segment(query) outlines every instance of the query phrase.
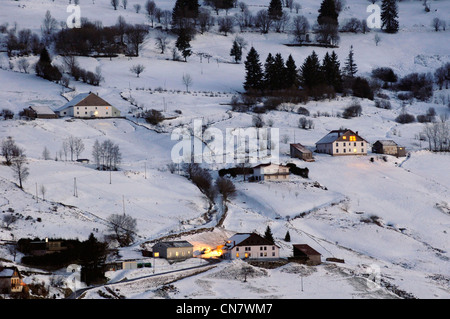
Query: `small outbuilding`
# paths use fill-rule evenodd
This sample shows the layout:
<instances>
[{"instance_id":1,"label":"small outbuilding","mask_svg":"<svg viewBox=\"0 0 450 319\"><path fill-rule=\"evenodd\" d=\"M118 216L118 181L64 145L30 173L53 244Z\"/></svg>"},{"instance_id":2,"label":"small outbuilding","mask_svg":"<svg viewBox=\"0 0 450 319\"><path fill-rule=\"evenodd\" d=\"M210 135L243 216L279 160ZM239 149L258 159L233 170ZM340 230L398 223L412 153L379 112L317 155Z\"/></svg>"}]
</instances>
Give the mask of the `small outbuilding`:
<instances>
[{"instance_id":1,"label":"small outbuilding","mask_svg":"<svg viewBox=\"0 0 450 319\"><path fill-rule=\"evenodd\" d=\"M30 107L24 109L23 111L23 115L31 119L54 119L58 118L57 114L49 107L44 105L41 105L37 106L28 106Z\"/></svg>"},{"instance_id":2,"label":"small outbuilding","mask_svg":"<svg viewBox=\"0 0 450 319\"><path fill-rule=\"evenodd\" d=\"M309 162L313 162L314 160L313 156L312 151L308 149L304 146L302 144L296 143L294 144L290 144L290 156L293 158L298 158L305 161Z\"/></svg>"},{"instance_id":3,"label":"small outbuilding","mask_svg":"<svg viewBox=\"0 0 450 319\"><path fill-rule=\"evenodd\" d=\"M395 141L391 140L379 140L372 144L372 153L391 155L399 157L405 157L406 155L406 151L405 147L399 146Z\"/></svg>"},{"instance_id":4,"label":"small outbuilding","mask_svg":"<svg viewBox=\"0 0 450 319\"><path fill-rule=\"evenodd\" d=\"M293 256L291 259L295 260L308 265L317 265L321 264L321 254L307 244L294 244L293 247Z\"/></svg>"},{"instance_id":5,"label":"small outbuilding","mask_svg":"<svg viewBox=\"0 0 450 319\"><path fill-rule=\"evenodd\" d=\"M187 259L193 257L193 245L186 241L165 241L156 243L153 247L153 256L163 258L170 260L182 260Z\"/></svg>"}]
</instances>

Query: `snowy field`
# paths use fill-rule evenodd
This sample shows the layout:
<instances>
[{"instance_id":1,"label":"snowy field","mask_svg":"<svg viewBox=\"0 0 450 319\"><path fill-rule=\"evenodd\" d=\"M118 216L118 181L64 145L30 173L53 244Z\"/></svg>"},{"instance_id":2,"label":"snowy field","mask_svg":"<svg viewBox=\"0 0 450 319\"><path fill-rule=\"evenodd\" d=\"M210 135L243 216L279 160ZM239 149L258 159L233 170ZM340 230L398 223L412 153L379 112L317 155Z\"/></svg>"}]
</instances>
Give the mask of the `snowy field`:
<instances>
[{"instance_id":1,"label":"snowy field","mask_svg":"<svg viewBox=\"0 0 450 319\"><path fill-rule=\"evenodd\" d=\"M376 108L373 101L361 99L362 116L350 119L335 117L354 99L345 97L293 106L263 114L264 120L280 131L280 162L309 168L309 179L290 174L290 182L262 183L247 183L240 177L233 179L238 193L227 205L228 211L222 225L211 231L185 234L179 238L192 242L196 254L206 247L215 248L236 232L263 232L270 225L282 257L290 257L293 244L307 243L322 254L322 260L331 257L344 259L345 263L326 262L316 268L290 263L275 269L253 268L255 272L243 283L242 261L222 262L200 273L192 270L118 284L119 280L149 276L153 270L141 269L107 274L115 291L126 298L140 299L155 298L250 298L254 299L289 298L397 298L405 297L450 299L450 154L426 151L427 142L417 139L424 126L420 123L399 124L394 121L401 112L403 103L387 90L392 106L390 110ZM0 215L12 211L20 217L9 229L0 228L0 240L4 241L26 237L58 237L86 239L92 231L101 239L107 230L106 220L110 215L125 212L137 220L137 238L133 245L119 250L122 258L140 258L139 249L162 237L179 233L214 227L222 213L220 205L215 205L213 217L205 218L209 204L204 194L184 176L169 171L173 141L170 134L175 127L191 125L194 119L202 119L204 124L224 131L228 128L244 128L252 126L252 114L232 112L229 104L233 95L242 91L245 72L243 63L235 64L229 54L234 35L223 36L214 29L202 35L198 34L191 43L194 54L187 63L171 61L170 53L160 54L154 45L156 30L151 30L137 58L121 56L111 59L77 57L79 64L89 70L101 67L104 81L96 87L72 80L75 90L65 96L91 91L97 93L121 111L124 118L91 120L0 120L0 140L12 135L18 145L26 150L30 175L20 190L10 168L0 164ZM403 1L399 3L400 31L396 34L381 33L381 43L376 47L373 32L365 34L342 33L337 53L342 65L352 44L360 76L368 76L374 67L390 67L400 76L413 72L432 72L450 59L448 32L435 32L430 24L434 16L449 21L450 1L430 1L432 11L426 14L420 1ZM316 142L330 131L343 127L356 131L370 143L380 139L393 139L410 151L408 158L387 157L386 162L375 154L353 157L335 157L314 153L315 162L307 163L289 157L289 143L298 142L313 150ZM19 71L16 58L9 60L6 52L0 52L0 106L17 113L29 105L46 105L55 110L67 102L59 85ZM3 0L0 5L0 22L38 32L47 9L59 22L67 19L67 0ZM287 47L293 37L283 33L246 32L241 34L250 47L255 46L263 62L268 53L281 53L285 59L291 53L298 67L312 51L312 47ZM145 1L132 0L128 9L113 10L109 0L81 0L81 15L93 21L100 20L104 26L115 24L120 14L130 23L148 23L143 9L138 15L131 6ZM94 169L92 154L93 142L110 139L119 145L122 155L120 169L111 173ZM438 115L449 115L449 108L439 100L450 96L450 90L435 90L433 100L406 105L408 112L416 116L433 107ZM71 135L81 138L86 147L79 157L91 159L91 165L74 162L61 156L62 142ZM170 118L156 128L135 117L136 109L158 109ZM366 18L367 0L347 1L339 21L353 17ZM314 24L320 1L304 0L300 12ZM300 116L296 111L299 106L309 110L315 129L303 130L297 127ZM180 265L170 265L158 259L156 271L179 269L207 263L199 258ZM96 299L109 292L104 286L87 291L83 298ZM6 265L14 264L11 252L4 246L0 246L0 260ZM143 63L147 68L138 78L128 70L136 63ZM252 13L269 4L269 0L255 0L249 7ZM381 283L374 286L369 277L374 267L380 271ZM182 81L184 73L192 75L193 83L187 93ZM175 1L155 0L158 7L171 10ZM216 179L218 170L227 164L204 165ZM24 281L40 280L49 281L48 275L29 275ZM329 49L314 48L320 60ZM206 53L212 56L209 63L194 53ZM44 160L42 154L46 146L52 159ZM292 242L283 241L288 230ZM61 64L61 57L54 56L55 64ZM30 55L29 62L35 62L38 58ZM46 189L44 197L39 190L42 186ZM328 112L331 116L314 116ZM16 262L21 270L28 268Z\"/></svg>"}]
</instances>

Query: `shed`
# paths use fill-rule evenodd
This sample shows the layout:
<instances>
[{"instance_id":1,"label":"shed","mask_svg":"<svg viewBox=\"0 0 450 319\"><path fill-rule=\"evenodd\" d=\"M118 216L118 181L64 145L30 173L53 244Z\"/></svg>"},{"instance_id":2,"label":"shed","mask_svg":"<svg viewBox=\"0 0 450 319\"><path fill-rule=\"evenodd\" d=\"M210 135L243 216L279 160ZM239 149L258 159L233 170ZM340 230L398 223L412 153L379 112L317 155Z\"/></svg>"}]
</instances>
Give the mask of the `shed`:
<instances>
[{"instance_id":1,"label":"shed","mask_svg":"<svg viewBox=\"0 0 450 319\"><path fill-rule=\"evenodd\" d=\"M391 155L399 157L405 157L406 155L406 149L403 147L398 145L395 141L391 140L379 140L372 144L372 152L375 153L382 154Z\"/></svg>"},{"instance_id":2,"label":"shed","mask_svg":"<svg viewBox=\"0 0 450 319\"><path fill-rule=\"evenodd\" d=\"M24 115L30 118L37 119L35 118L44 119L53 119L58 118L58 117L54 111L49 107L44 105L39 105L41 106L28 106L30 107L24 109L23 112Z\"/></svg>"},{"instance_id":3,"label":"shed","mask_svg":"<svg viewBox=\"0 0 450 319\"><path fill-rule=\"evenodd\" d=\"M305 263L309 265L317 265L321 264L321 254L307 244L294 244L293 247L293 259L295 259Z\"/></svg>"},{"instance_id":4,"label":"shed","mask_svg":"<svg viewBox=\"0 0 450 319\"><path fill-rule=\"evenodd\" d=\"M294 144L290 144L290 156L293 158L297 158L310 162L314 161L312 153L312 151L308 149L304 146L301 144L298 143Z\"/></svg>"}]
</instances>

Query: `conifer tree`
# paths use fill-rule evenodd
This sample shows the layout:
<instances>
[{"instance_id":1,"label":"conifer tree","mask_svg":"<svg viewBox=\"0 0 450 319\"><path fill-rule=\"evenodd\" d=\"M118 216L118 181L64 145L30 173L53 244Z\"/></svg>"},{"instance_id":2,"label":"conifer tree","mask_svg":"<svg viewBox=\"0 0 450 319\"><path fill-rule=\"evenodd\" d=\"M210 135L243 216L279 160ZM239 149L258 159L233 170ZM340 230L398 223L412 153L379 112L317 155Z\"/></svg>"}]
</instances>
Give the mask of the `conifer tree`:
<instances>
[{"instance_id":1,"label":"conifer tree","mask_svg":"<svg viewBox=\"0 0 450 319\"><path fill-rule=\"evenodd\" d=\"M306 58L304 62L300 68L300 78L302 86L305 88L311 89L323 82L323 79L320 65L317 54L313 51L311 55Z\"/></svg>"},{"instance_id":2,"label":"conifer tree","mask_svg":"<svg viewBox=\"0 0 450 319\"><path fill-rule=\"evenodd\" d=\"M338 23L338 13L336 9L336 5L334 0L323 0L320 7L318 11L319 13L317 20L319 25L321 25L331 23L337 25Z\"/></svg>"},{"instance_id":3,"label":"conifer tree","mask_svg":"<svg viewBox=\"0 0 450 319\"><path fill-rule=\"evenodd\" d=\"M382 29L389 33L394 33L398 32L399 27L398 18L398 13L397 0L383 0L382 3L381 11Z\"/></svg>"},{"instance_id":4,"label":"conifer tree","mask_svg":"<svg viewBox=\"0 0 450 319\"><path fill-rule=\"evenodd\" d=\"M185 29L181 29L180 31L179 29L179 34L175 44L176 48L181 52L185 60L186 61L187 61L187 57L191 55L192 54L190 42L191 41L191 37L189 31Z\"/></svg>"},{"instance_id":5,"label":"conifer tree","mask_svg":"<svg viewBox=\"0 0 450 319\"><path fill-rule=\"evenodd\" d=\"M268 12L270 18L276 20L280 19L282 15L283 11L282 10L282 4L281 0L271 0L269 5Z\"/></svg>"},{"instance_id":6,"label":"conifer tree","mask_svg":"<svg viewBox=\"0 0 450 319\"><path fill-rule=\"evenodd\" d=\"M297 88L298 86L298 74L297 67L293 58L290 54L286 62L286 81L285 88Z\"/></svg>"},{"instance_id":7,"label":"conifer tree","mask_svg":"<svg viewBox=\"0 0 450 319\"><path fill-rule=\"evenodd\" d=\"M349 54L347 59L345 63L344 72L345 76L350 77L348 78L353 78L354 76L357 72L357 66L354 60L353 46L351 46Z\"/></svg>"},{"instance_id":8,"label":"conifer tree","mask_svg":"<svg viewBox=\"0 0 450 319\"><path fill-rule=\"evenodd\" d=\"M265 61L264 68L264 76L263 74L264 86L265 88L271 90L273 89L272 86L274 82L273 75L274 77L274 59L273 54L269 53Z\"/></svg>"},{"instance_id":9,"label":"conifer tree","mask_svg":"<svg viewBox=\"0 0 450 319\"><path fill-rule=\"evenodd\" d=\"M275 55L273 67L272 82L271 88L274 90L279 90L285 88L286 82L286 69L283 58L279 52Z\"/></svg>"},{"instance_id":10,"label":"conifer tree","mask_svg":"<svg viewBox=\"0 0 450 319\"><path fill-rule=\"evenodd\" d=\"M288 230L287 232L284 239L286 242L290 242L291 240L290 234Z\"/></svg>"},{"instance_id":11,"label":"conifer tree","mask_svg":"<svg viewBox=\"0 0 450 319\"><path fill-rule=\"evenodd\" d=\"M342 92L342 78L340 68L340 63L338 60L337 54L333 51L330 56L327 52L323 60L322 65L322 69L324 77L325 83L333 87L336 92Z\"/></svg>"},{"instance_id":12,"label":"conifer tree","mask_svg":"<svg viewBox=\"0 0 450 319\"><path fill-rule=\"evenodd\" d=\"M265 232L264 237L266 239L273 243L274 243L274 240L272 232L270 226L268 225Z\"/></svg>"},{"instance_id":13,"label":"conifer tree","mask_svg":"<svg viewBox=\"0 0 450 319\"><path fill-rule=\"evenodd\" d=\"M233 43L232 47L230 51L230 56L234 57L235 62L238 63L240 60L241 62L242 54L242 48L236 40L234 40Z\"/></svg>"},{"instance_id":14,"label":"conifer tree","mask_svg":"<svg viewBox=\"0 0 450 319\"><path fill-rule=\"evenodd\" d=\"M252 46L247 55L245 63L244 61L246 73L244 85L244 89L247 91L258 91L263 89L263 74L262 65L261 65L258 52Z\"/></svg>"}]
</instances>

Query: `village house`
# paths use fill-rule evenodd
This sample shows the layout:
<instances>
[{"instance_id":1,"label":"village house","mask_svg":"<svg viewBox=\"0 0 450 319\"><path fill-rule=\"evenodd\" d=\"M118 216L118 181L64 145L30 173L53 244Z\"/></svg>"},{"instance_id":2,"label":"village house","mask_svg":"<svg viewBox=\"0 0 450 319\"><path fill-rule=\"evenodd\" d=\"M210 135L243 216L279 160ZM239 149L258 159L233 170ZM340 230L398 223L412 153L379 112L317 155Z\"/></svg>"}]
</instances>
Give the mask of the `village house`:
<instances>
[{"instance_id":1,"label":"village house","mask_svg":"<svg viewBox=\"0 0 450 319\"><path fill-rule=\"evenodd\" d=\"M372 152L375 153L382 154L391 155L399 157L405 157L406 155L406 150L404 147L398 146L398 145L395 141L391 140L379 140L372 144Z\"/></svg>"},{"instance_id":2,"label":"village house","mask_svg":"<svg viewBox=\"0 0 450 319\"><path fill-rule=\"evenodd\" d=\"M293 257L289 259L309 265L317 265L321 264L321 254L307 244L294 244L293 247Z\"/></svg>"},{"instance_id":3,"label":"village house","mask_svg":"<svg viewBox=\"0 0 450 319\"><path fill-rule=\"evenodd\" d=\"M88 93L83 93L76 96L70 101L55 111L60 117L68 116L78 118L105 118L120 117L120 111L116 108L103 99L96 94L90 92Z\"/></svg>"},{"instance_id":4,"label":"village house","mask_svg":"<svg viewBox=\"0 0 450 319\"><path fill-rule=\"evenodd\" d=\"M181 260L193 257L193 245L186 241L165 241L156 243L153 247L153 256L163 258L170 260Z\"/></svg>"},{"instance_id":5,"label":"village house","mask_svg":"<svg viewBox=\"0 0 450 319\"><path fill-rule=\"evenodd\" d=\"M23 115L31 119L53 119L58 118L57 114L49 107L44 105L39 105L41 106L28 106L30 107L24 109L23 111Z\"/></svg>"},{"instance_id":6,"label":"village house","mask_svg":"<svg viewBox=\"0 0 450 319\"><path fill-rule=\"evenodd\" d=\"M23 291L25 285L22 280L22 277L17 267L0 267L0 293L3 294L19 293Z\"/></svg>"},{"instance_id":7,"label":"village house","mask_svg":"<svg viewBox=\"0 0 450 319\"><path fill-rule=\"evenodd\" d=\"M229 238L226 242L222 249L223 251L223 257L226 259L279 259L279 246L255 233L237 233Z\"/></svg>"},{"instance_id":8,"label":"village house","mask_svg":"<svg viewBox=\"0 0 450 319\"><path fill-rule=\"evenodd\" d=\"M329 154L334 156L353 155L367 155L367 150L369 143L363 138L356 133L348 129L332 130L329 133L316 143L316 152Z\"/></svg>"},{"instance_id":9,"label":"village house","mask_svg":"<svg viewBox=\"0 0 450 319\"><path fill-rule=\"evenodd\" d=\"M290 167L276 164L268 163L266 164L261 164L253 168L253 174L250 180L255 181L288 181L290 172L289 173Z\"/></svg>"},{"instance_id":10,"label":"village house","mask_svg":"<svg viewBox=\"0 0 450 319\"><path fill-rule=\"evenodd\" d=\"M309 162L313 162L314 161L312 151L308 149L304 146L302 144L296 143L294 144L290 144L290 154L291 158L298 158L305 161Z\"/></svg>"}]
</instances>

